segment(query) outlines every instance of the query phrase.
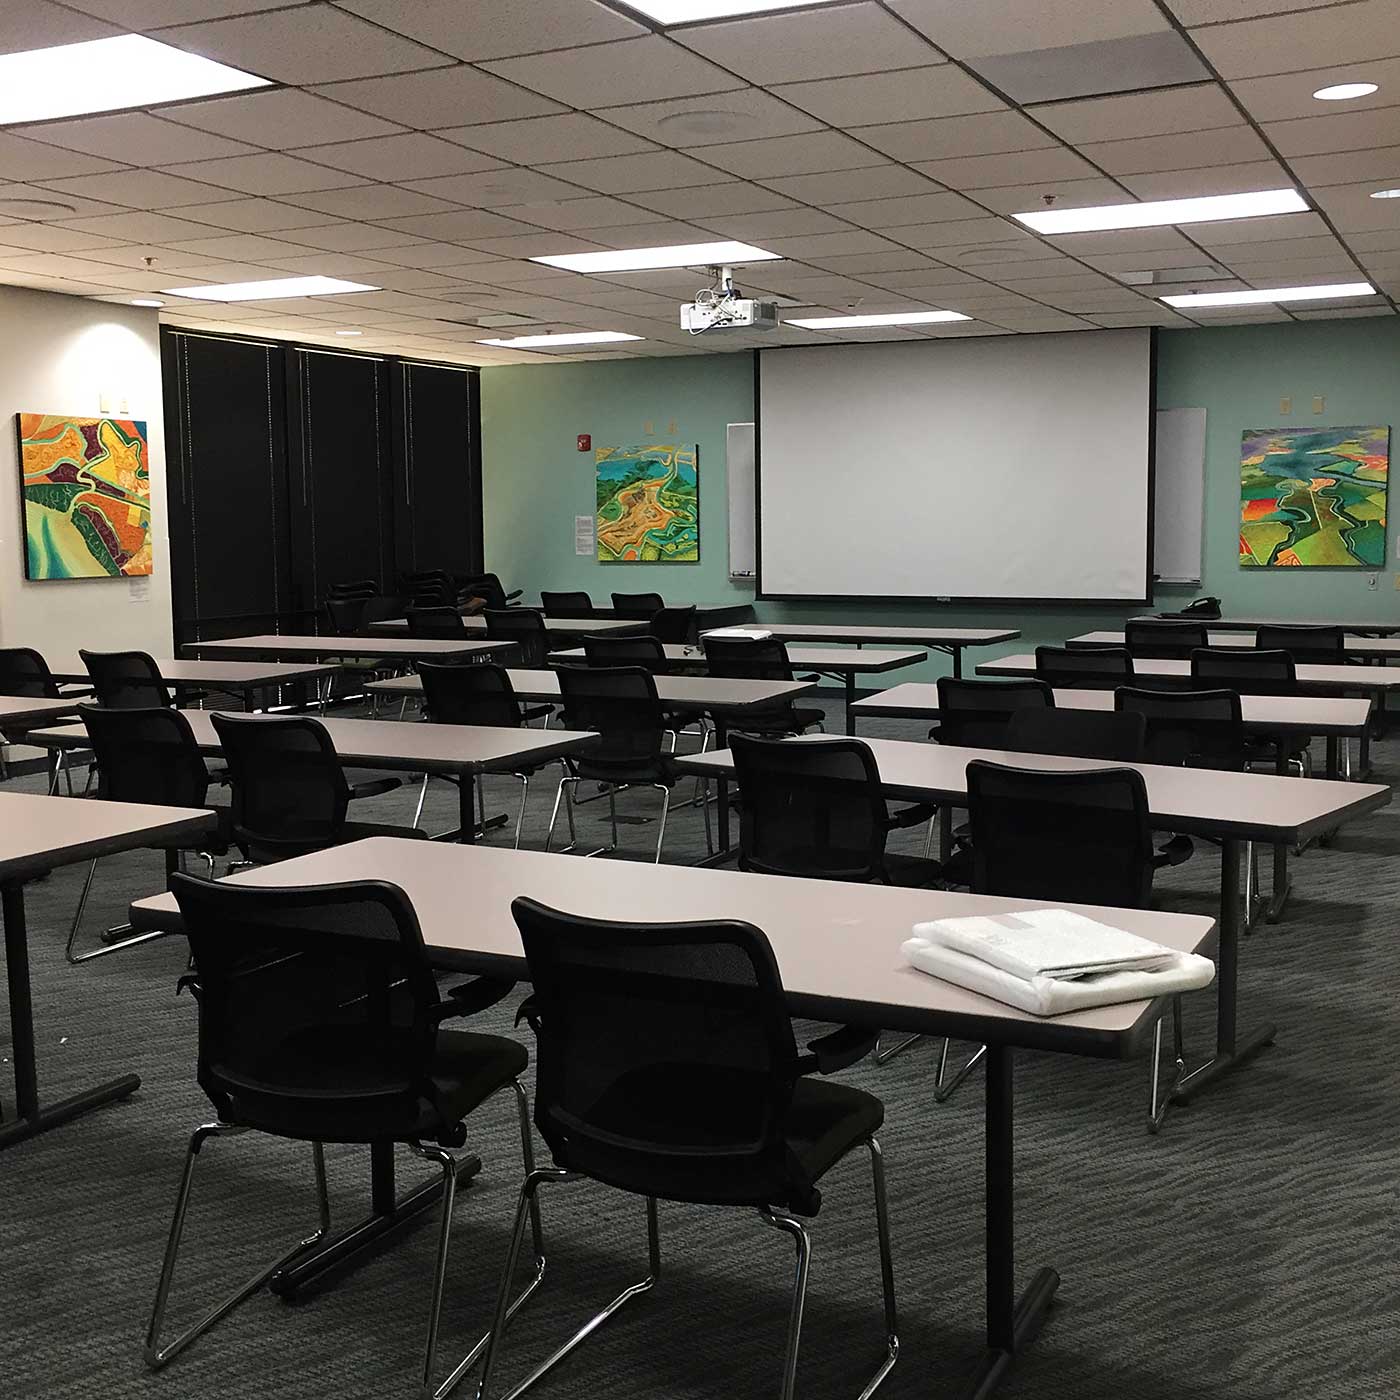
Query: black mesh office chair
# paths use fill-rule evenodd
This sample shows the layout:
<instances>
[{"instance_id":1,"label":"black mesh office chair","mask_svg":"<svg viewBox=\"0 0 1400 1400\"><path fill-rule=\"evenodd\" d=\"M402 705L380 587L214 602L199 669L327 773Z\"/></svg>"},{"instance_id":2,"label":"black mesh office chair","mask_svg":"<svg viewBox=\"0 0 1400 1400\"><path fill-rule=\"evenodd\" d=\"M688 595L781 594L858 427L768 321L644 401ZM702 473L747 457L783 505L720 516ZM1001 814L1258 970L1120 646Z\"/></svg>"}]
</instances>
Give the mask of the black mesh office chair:
<instances>
[{"instance_id":1,"label":"black mesh office chair","mask_svg":"<svg viewBox=\"0 0 1400 1400\"><path fill-rule=\"evenodd\" d=\"M541 1185L584 1177L646 1199L650 1270L645 1280L630 1287L511 1391L517 1394L545 1374L626 1301L654 1286L661 1267L657 1199L748 1208L795 1241L797 1266L780 1395L793 1399L811 1247L802 1219L818 1213L823 1176L852 1150L864 1145L872 1156L887 1352L863 1394L870 1396L894 1364L899 1346L881 1150L875 1135L884 1121L881 1101L851 1086L810 1077L845 1067L864 1052L865 1038L839 1031L797 1050L774 952L760 929L740 922L630 925L583 919L519 898L512 907L521 932L534 991L524 1008L537 1043L536 1122L555 1164L525 1177L479 1393L489 1396L510 1288L529 1210Z\"/></svg>"},{"instance_id":2,"label":"black mesh office chair","mask_svg":"<svg viewBox=\"0 0 1400 1400\"><path fill-rule=\"evenodd\" d=\"M697 642L696 605L662 607L650 618L650 632L665 644L684 645L693 645Z\"/></svg>"},{"instance_id":3,"label":"black mesh office chair","mask_svg":"<svg viewBox=\"0 0 1400 1400\"><path fill-rule=\"evenodd\" d=\"M1242 770L1247 759L1239 693L1225 689L1202 691L1161 691L1124 688L1115 691L1115 705L1120 712L1141 714L1146 724L1142 762L1231 770Z\"/></svg>"},{"instance_id":4,"label":"black mesh office chair","mask_svg":"<svg viewBox=\"0 0 1400 1400\"><path fill-rule=\"evenodd\" d=\"M36 650L24 647L0 648L0 695L27 698L61 698L61 692L42 654Z\"/></svg>"},{"instance_id":5,"label":"black mesh office chair","mask_svg":"<svg viewBox=\"0 0 1400 1400\"><path fill-rule=\"evenodd\" d=\"M606 786L612 827L612 843L587 854L600 854L618 849L616 794L635 786L649 786L661 792L664 798L653 860L660 863L673 788L679 776L674 759L663 750L669 720L657 695L655 678L643 667L563 667L558 670L565 729L596 731L602 738L596 746L566 758L569 773L559 784L545 845L549 851L561 803L573 804L573 790L581 780L596 782ZM704 809L709 844L709 806Z\"/></svg>"},{"instance_id":6,"label":"black mesh office chair","mask_svg":"<svg viewBox=\"0 0 1400 1400\"><path fill-rule=\"evenodd\" d=\"M1021 710L1012 716L1007 727L1004 747L1014 751L1106 760L1116 762L1142 762L1146 721L1140 714L1053 707Z\"/></svg>"},{"instance_id":7,"label":"black mesh office chair","mask_svg":"<svg viewBox=\"0 0 1400 1400\"><path fill-rule=\"evenodd\" d=\"M522 709L507 671L500 666L485 664L467 666L421 662L416 666L423 685L425 718L435 723L511 728L519 728L525 720L550 715L551 709L547 706ZM547 763L525 763L511 772L521 785L520 803L514 834L514 847L519 847L531 780ZM414 827L422 816L423 798L421 794ZM425 774L423 784L424 796L430 774ZM455 783L456 777L440 775ZM557 759L549 759L548 763L563 763ZM481 784L478 780L477 788L480 799Z\"/></svg>"},{"instance_id":8,"label":"black mesh office chair","mask_svg":"<svg viewBox=\"0 0 1400 1400\"><path fill-rule=\"evenodd\" d=\"M1040 679L966 679L944 676L937 679L939 723L930 730L929 737L947 745L997 749L1005 747L1006 728L1014 714L1021 710L1054 707L1054 695L1050 685Z\"/></svg>"},{"instance_id":9,"label":"black mesh office chair","mask_svg":"<svg viewBox=\"0 0 1400 1400\"><path fill-rule=\"evenodd\" d=\"M579 619L594 616L594 608L589 594L585 591L541 591L541 605L543 613L547 616L563 619Z\"/></svg>"},{"instance_id":10,"label":"black mesh office chair","mask_svg":"<svg viewBox=\"0 0 1400 1400\"><path fill-rule=\"evenodd\" d=\"M182 853L193 850L205 861L212 878L215 856L228 854L231 834L230 810L207 801L211 777L184 713L163 707L144 709L108 709L83 705L79 710L95 760L98 777L97 797L102 800L187 808L206 808L218 815L217 829L194 838L184 837L152 842L152 848L164 850L167 878L177 872ZM98 865L95 857L88 866L66 942L65 955L70 964L82 963L163 936L161 932L130 935L130 924L107 931L101 946L81 954L74 951Z\"/></svg>"},{"instance_id":11,"label":"black mesh office chair","mask_svg":"<svg viewBox=\"0 0 1400 1400\"><path fill-rule=\"evenodd\" d=\"M649 620L665 606L662 596L657 593L626 593L612 592L611 597L615 615L620 619Z\"/></svg>"},{"instance_id":12,"label":"black mesh office chair","mask_svg":"<svg viewBox=\"0 0 1400 1400\"><path fill-rule=\"evenodd\" d=\"M232 786L231 815L233 837L247 860L259 865L373 836L421 837L425 834L411 827L347 820L350 800L381 795L402 785L396 777L349 785L327 729L316 719L306 716L251 716L216 714L211 716L227 764Z\"/></svg>"},{"instance_id":13,"label":"black mesh office chair","mask_svg":"<svg viewBox=\"0 0 1400 1400\"><path fill-rule=\"evenodd\" d=\"M173 707L174 701L154 659L146 653L137 651L99 653L80 649L79 654L92 680L98 703L103 709Z\"/></svg>"},{"instance_id":14,"label":"black mesh office chair","mask_svg":"<svg viewBox=\"0 0 1400 1400\"><path fill-rule=\"evenodd\" d=\"M400 1142L441 1171L441 1217L419 1394L432 1395L458 1166L450 1150L465 1144L465 1119L499 1091L513 1090L526 1172L533 1172L528 1106L519 1078L529 1064L526 1050L512 1039L446 1028L449 1019L492 1005L511 991L511 982L479 979L442 1001L412 904L401 888L375 881L270 890L177 877L172 882L193 956L198 1014L198 1081L217 1115L190 1138L145 1345L145 1361L157 1370L264 1286L277 1272L324 1239L330 1225L323 1143L387 1146ZM318 1229L182 1333L167 1341L160 1337L187 1218L195 1160L210 1140L247 1131L311 1144L319 1213ZM535 1273L516 1307L539 1282L544 1267L538 1221L534 1215Z\"/></svg>"},{"instance_id":15,"label":"black mesh office chair","mask_svg":"<svg viewBox=\"0 0 1400 1400\"><path fill-rule=\"evenodd\" d=\"M467 638L468 631L459 612L452 606L431 606L425 607L411 606L406 613L408 635L413 638L430 639L461 640Z\"/></svg>"},{"instance_id":16,"label":"black mesh office chair","mask_svg":"<svg viewBox=\"0 0 1400 1400\"><path fill-rule=\"evenodd\" d=\"M331 632L339 636L354 636L359 634L363 627L363 620L367 599L355 598L333 598L328 598L324 606L326 616Z\"/></svg>"},{"instance_id":17,"label":"black mesh office chair","mask_svg":"<svg viewBox=\"0 0 1400 1400\"><path fill-rule=\"evenodd\" d=\"M1206 624L1180 620L1151 618L1128 620L1125 627L1125 647L1133 657L1141 659L1189 659L1192 650L1209 646L1208 633Z\"/></svg>"},{"instance_id":18,"label":"black mesh office chair","mask_svg":"<svg viewBox=\"0 0 1400 1400\"><path fill-rule=\"evenodd\" d=\"M375 597L365 600L361 615L361 625L367 627L373 623L395 620L405 617L408 601L404 595L396 594Z\"/></svg>"},{"instance_id":19,"label":"black mesh office chair","mask_svg":"<svg viewBox=\"0 0 1400 1400\"><path fill-rule=\"evenodd\" d=\"M707 637L701 640L710 676L733 679L756 679L792 682L795 678L785 643L777 639ZM801 733L810 728L824 726L825 714L821 710L797 705L790 701L778 701L770 706L752 707L732 722L731 729L771 737Z\"/></svg>"},{"instance_id":20,"label":"black mesh office chair","mask_svg":"<svg viewBox=\"0 0 1400 1400\"><path fill-rule=\"evenodd\" d=\"M547 666L550 647L548 633L541 613L533 609L519 608L500 609L488 607L483 614L486 624L486 638L490 640L515 642L520 650L520 666L527 669L542 669Z\"/></svg>"},{"instance_id":21,"label":"black mesh office chair","mask_svg":"<svg viewBox=\"0 0 1400 1400\"><path fill-rule=\"evenodd\" d=\"M378 583L370 579L331 583L327 590L327 601L344 599L363 600L379 595L380 591Z\"/></svg>"},{"instance_id":22,"label":"black mesh office chair","mask_svg":"<svg viewBox=\"0 0 1400 1400\"><path fill-rule=\"evenodd\" d=\"M1133 678L1134 672L1132 657L1124 647L1077 647L1073 648L1038 646L1035 650L1037 676L1052 687L1073 688L1112 688Z\"/></svg>"},{"instance_id":23,"label":"black mesh office chair","mask_svg":"<svg viewBox=\"0 0 1400 1400\"><path fill-rule=\"evenodd\" d=\"M459 590L452 576L445 571L438 570L404 571L400 576L401 590L410 598L412 607L425 608L445 607L455 608L458 602Z\"/></svg>"},{"instance_id":24,"label":"black mesh office chair","mask_svg":"<svg viewBox=\"0 0 1400 1400\"><path fill-rule=\"evenodd\" d=\"M666 674L670 669L663 643L653 634L626 636L608 634L590 634L583 637L582 642L587 664L594 667L641 666L655 675Z\"/></svg>"},{"instance_id":25,"label":"black mesh office chair","mask_svg":"<svg viewBox=\"0 0 1400 1400\"><path fill-rule=\"evenodd\" d=\"M1191 671L1194 688L1203 689L1227 689L1249 695L1290 695L1299 693L1295 659L1287 650L1208 648L1192 652ZM1281 773L1293 766L1301 776L1311 772L1310 748L1313 736L1308 734L1292 734L1278 737L1250 736L1246 740L1251 761L1269 762Z\"/></svg>"},{"instance_id":26,"label":"black mesh office chair","mask_svg":"<svg viewBox=\"0 0 1400 1400\"><path fill-rule=\"evenodd\" d=\"M1303 625L1273 625L1256 628L1255 639L1257 649L1265 651L1282 651L1290 655L1296 664L1345 664L1348 660L1345 632L1341 626Z\"/></svg>"},{"instance_id":27,"label":"black mesh office chair","mask_svg":"<svg viewBox=\"0 0 1400 1400\"><path fill-rule=\"evenodd\" d=\"M487 609L507 609L513 601L521 596L522 590L517 589L507 592L496 573L481 573L459 576L458 581L463 593L484 599Z\"/></svg>"}]
</instances>

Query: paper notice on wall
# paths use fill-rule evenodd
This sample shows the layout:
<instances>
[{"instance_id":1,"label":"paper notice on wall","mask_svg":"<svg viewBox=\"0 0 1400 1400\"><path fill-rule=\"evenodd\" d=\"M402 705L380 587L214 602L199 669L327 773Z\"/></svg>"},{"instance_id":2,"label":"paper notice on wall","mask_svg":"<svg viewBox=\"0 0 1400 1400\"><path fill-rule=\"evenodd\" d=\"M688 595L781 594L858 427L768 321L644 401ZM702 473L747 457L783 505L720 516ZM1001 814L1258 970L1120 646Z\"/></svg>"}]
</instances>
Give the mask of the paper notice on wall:
<instances>
[{"instance_id":1,"label":"paper notice on wall","mask_svg":"<svg viewBox=\"0 0 1400 1400\"><path fill-rule=\"evenodd\" d=\"M593 556L595 552L595 518L590 515L577 515L575 519L575 552L577 556Z\"/></svg>"}]
</instances>

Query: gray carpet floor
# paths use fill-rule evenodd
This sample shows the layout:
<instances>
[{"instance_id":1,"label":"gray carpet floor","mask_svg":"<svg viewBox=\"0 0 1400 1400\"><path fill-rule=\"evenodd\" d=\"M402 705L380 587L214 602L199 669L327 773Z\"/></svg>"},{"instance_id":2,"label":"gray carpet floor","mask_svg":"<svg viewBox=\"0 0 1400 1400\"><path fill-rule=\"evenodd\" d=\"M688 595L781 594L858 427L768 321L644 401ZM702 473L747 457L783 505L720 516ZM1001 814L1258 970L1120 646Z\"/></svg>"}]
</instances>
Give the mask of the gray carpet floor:
<instances>
[{"instance_id":1,"label":"gray carpet floor","mask_svg":"<svg viewBox=\"0 0 1400 1400\"><path fill-rule=\"evenodd\" d=\"M1246 939L1241 961L1241 1025L1275 1019L1278 1045L1149 1138L1144 1130L1147 1068L1025 1053L1017 1057L1017 1228L1020 1277L1051 1263L1064 1279L1046 1327L1001 1388L1008 1398L1232 1400L1382 1396L1400 1393L1400 1297L1396 1181L1400 1118L1400 968L1395 957L1400 808L1362 820L1295 862L1296 891L1285 920ZM83 872L73 867L30 886L28 899L42 1089L51 1098L128 1070L143 1076L135 1097L0 1155L0 1395L113 1399L406 1396L414 1394L435 1238L432 1216L336 1288L292 1306L259 1295L156 1376L144 1371L140 1350L188 1133L211 1114L194 1081L195 1006L174 991L185 957L172 939L72 969L61 950ZM791 1271L790 1243L743 1212L662 1205L662 1284L620 1314L537 1390L542 1397L760 1397L776 1393ZM959 1396L979 1359L982 1322L982 1085L977 1075L941 1107L930 1096L937 1043L926 1041L887 1066L859 1065L848 1079L882 1097L903 1349L884 1396ZM308 1230L315 1220L308 1148L248 1135L212 1144L202 1156L170 1324L178 1325ZM827 1179L815 1248L798 1394L816 1400L857 1395L882 1354L882 1327L868 1168L854 1156ZM586 1183L546 1195L547 1280L508 1334L498 1378L507 1384L647 1266L642 1203ZM452 1362L486 1329L521 1170L512 1105L497 1099L468 1124L485 1170L459 1198L441 1356ZM162 881L161 856L136 852L104 861L88 916L89 936ZM1159 881L1161 907L1212 914L1220 867L1209 847ZM333 1213L345 1225L367 1209L367 1153L329 1151ZM1213 1042L1214 992L1188 999L1188 1057L1205 1059ZM666 857L688 862L704 852L699 812L689 807L673 817ZM355 812L368 819L408 821L416 794L406 787ZM425 825L439 831L455 824L455 789L433 785ZM525 844L541 844L552 792L532 795ZM624 858L647 858L655 826L623 825ZM1400 776L1400 740L1376 745L1377 781ZM515 996L472 1026L509 1034ZM488 808L512 806L517 785L488 779ZM400 1184L424 1180L428 1168L402 1151ZM8 1024L0 1022L5 1108L10 1109ZM889 721L869 733L914 738L919 726ZM654 794L630 794L622 811L650 815ZM582 809L601 838L606 802Z\"/></svg>"}]
</instances>

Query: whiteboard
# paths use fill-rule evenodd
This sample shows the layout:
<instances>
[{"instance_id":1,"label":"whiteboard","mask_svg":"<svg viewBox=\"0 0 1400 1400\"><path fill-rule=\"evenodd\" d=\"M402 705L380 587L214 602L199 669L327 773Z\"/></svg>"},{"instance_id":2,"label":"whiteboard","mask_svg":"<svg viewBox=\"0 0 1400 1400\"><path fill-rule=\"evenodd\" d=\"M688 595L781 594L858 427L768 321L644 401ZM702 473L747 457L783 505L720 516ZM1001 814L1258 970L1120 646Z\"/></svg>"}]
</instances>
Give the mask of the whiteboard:
<instances>
[{"instance_id":1,"label":"whiteboard","mask_svg":"<svg viewBox=\"0 0 1400 1400\"><path fill-rule=\"evenodd\" d=\"M755 431L753 423L731 423L726 428L726 448L728 479L728 542L729 576L733 578L752 578L756 570Z\"/></svg>"},{"instance_id":2,"label":"whiteboard","mask_svg":"<svg viewBox=\"0 0 1400 1400\"><path fill-rule=\"evenodd\" d=\"M1203 577L1203 549L1206 409L1187 407L1157 411L1155 429L1154 572L1162 583L1199 583Z\"/></svg>"}]
</instances>

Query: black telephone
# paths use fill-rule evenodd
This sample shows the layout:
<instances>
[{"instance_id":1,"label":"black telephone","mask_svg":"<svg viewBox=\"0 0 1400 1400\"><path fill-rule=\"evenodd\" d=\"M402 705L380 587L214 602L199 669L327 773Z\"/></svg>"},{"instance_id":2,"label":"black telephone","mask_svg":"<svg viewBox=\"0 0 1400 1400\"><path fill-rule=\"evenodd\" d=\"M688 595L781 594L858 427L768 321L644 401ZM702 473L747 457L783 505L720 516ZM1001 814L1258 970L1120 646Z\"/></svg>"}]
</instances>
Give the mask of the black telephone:
<instances>
[{"instance_id":1,"label":"black telephone","mask_svg":"<svg viewBox=\"0 0 1400 1400\"><path fill-rule=\"evenodd\" d=\"M1218 620L1221 616L1221 599L1213 596L1202 596L1179 611L1171 613L1161 613L1162 617L1190 619Z\"/></svg>"}]
</instances>

